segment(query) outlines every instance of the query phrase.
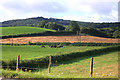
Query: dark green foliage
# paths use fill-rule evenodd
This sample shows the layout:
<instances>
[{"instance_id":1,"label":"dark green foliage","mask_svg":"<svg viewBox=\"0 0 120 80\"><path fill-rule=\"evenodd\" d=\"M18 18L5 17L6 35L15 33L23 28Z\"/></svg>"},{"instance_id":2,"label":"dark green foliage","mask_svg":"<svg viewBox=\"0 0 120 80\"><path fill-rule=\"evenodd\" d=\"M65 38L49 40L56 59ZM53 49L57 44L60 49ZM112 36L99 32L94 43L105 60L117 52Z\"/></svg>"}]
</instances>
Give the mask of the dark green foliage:
<instances>
[{"instance_id":1,"label":"dark green foliage","mask_svg":"<svg viewBox=\"0 0 120 80\"><path fill-rule=\"evenodd\" d=\"M39 17L36 17L32 18L23 19L11 20L2 22L2 26L4 27L13 26L29 26L27 25L32 26L36 26L43 20L44 20L48 22L55 22L62 25L70 25L68 24L72 21L68 20L67 20L52 18L47 18ZM86 22L81 22L77 21L80 26L87 27L102 28L114 27L118 27L120 23L119 22L107 23L100 23Z\"/></svg>"},{"instance_id":2,"label":"dark green foliage","mask_svg":"<svg viewBox=\"0 0 120 80\"><path fill-rule=\"evenodd\" d=\"M105 33L94 28L85 28L81 30L81 33L83 33L94 36L103 37L111 37Z\"/></svg>"},{"instance_id":3,"label":"dark green foliage","mask_svg":"<svg viewBox=\"0 0 120 80\"><path fill-rule=\"evenodd\" d=\"M82 43L78 42L74 43L64 42L42 42L44 43L40 42L33 43L29 42L31 43L27 42L31 45L47 45L51 46L51 45L55 46L59 45L66 46L107 46L116 45L120 45L120 43ZM27 44L12 44L8 43L6 44L0 44L1 45L12 45L16 46L23 45L29 45Z\"/></svg>"},{"instance_id":4,"label":"dark green foliage","mask_svg":"<svg viewBox=\"0 0 120 80\"><path fill-rule=\"evenodd\" d=\"M45 26L47 27L45 28L56 30L66 30L64 29L66 28L61 25L55 22L48 22Z\"/></svg>"},{"instance_id":5,"label":"dark green foliage","mask_svg":"<svg viewBox=\"0 0 120 80\"><path fill-rule=\"evenodd\" d=\"M46 28L46 25L47 21L46 20L42 20L43 21L39 22L41 23L36 26L43 28Z\"/></svg>"},{"instance_id":6,"label":"dark green foliage","mask_svg":"<svg viewBox=\"0 0 120 80\"><path fill-rule=\"evenodd\" d=\"M120 30L116 30L113 34L113 37L118 38L120 38Z\"/></svg>"},{"instance_id":7,"label":"dark green foliage","mask_svg":"<svg viewBox=\"0 0 120 80\"><path fill-rule=\"evenodd\" d=\"M80 28L77 22L75 21L71 21L73 22L70 22L69 30L75 33L76 34L79 30L80 32Z\"/></svg>"},{"instance_id":8,"label":"dark green foliage","mask_svg":"<svg viewBox=\"0 0 120 80\"><path fill-rule=\"evenodd\" d=\"M28 45L31 45L31 42L29 40Z\"/></svg>"},{"instance_id":9,"label":"dark green foliage","mask_svg":"<svg viewBox=\"0 0 120 80\"><path fill-rule=\"evenodd\" d=\"M36 26L43 20L47 21L48 22L55 22L62 25L69 25L70 20L57 19L53 18L46 18L40 17L36 17L34 18L20 19L15 20L11 20L2 22L2 26L4 27L13 26L29 26L27 25L32 26Z\"/></svg>"}]
</instances>

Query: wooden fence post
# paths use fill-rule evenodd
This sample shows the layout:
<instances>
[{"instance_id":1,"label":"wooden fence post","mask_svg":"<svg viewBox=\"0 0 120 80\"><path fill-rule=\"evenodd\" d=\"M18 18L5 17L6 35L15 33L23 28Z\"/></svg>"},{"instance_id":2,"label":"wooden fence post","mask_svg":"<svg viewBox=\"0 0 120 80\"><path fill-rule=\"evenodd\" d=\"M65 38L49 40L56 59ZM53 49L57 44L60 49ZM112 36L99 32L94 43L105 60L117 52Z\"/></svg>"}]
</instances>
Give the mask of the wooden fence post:
<instances>
[{"instance_id":1,"label":"wooden fence post","mask_svg":"<svg viewBox=\"0 0 120 80\"><path fill-rule=\"evenodd\" d=\"M9 71L9 62L7 62L7 68Z\"/></svg>"},{"instance_id":2,"label":"wooden fence post","mask_svg":"<svg viewBox=\"0 0 120 80\"><path fill-rule=\"evenodd\" d=\"M92 77L93 71L93 57L91 57L90 66L90 77Z\"/></svg>"},{"instance_id":3,"label":"wooden fence post","mask_svg":"<svg viewBox=\"0 0 120 80\"><path fill-rule=\"evenodd\" d=\"M20 56L21 55L17 56L17 59L16 70L20 69L19 68L19 64L20 60Z\"/></svg>"},{"instance_id":4,"label":"wooden fence post","mask_svg":"<svg viewBox=\"0 0 120 80\"><path fill-rule=\"evenodd\" d=\"M48 73L50 73L51 61L51 57L50 55L49 60L48 71Z\"/></svg>"}]
</instances>

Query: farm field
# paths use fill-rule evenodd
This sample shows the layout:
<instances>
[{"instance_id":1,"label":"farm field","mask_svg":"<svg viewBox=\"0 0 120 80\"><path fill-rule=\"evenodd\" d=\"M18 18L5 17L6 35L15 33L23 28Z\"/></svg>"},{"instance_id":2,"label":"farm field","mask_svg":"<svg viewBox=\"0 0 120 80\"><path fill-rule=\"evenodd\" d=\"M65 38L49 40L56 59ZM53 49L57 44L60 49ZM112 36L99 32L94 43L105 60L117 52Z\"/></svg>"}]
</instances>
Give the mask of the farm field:
<instances>
[{"instance_id":1,"label":"farm field","mask_svg":"<svg viewBox=\"0 0 120 80\"><path fill-rule=\"evenodd\" d=\"M81 58L76 58L69 61L67 61L63 63L65 65L61 65L57 66L52 65L51 72L52 73L48 74L48 69L43 69L39 71L30 72L28 71L25 72L21 71L22 70L15 72L17 71L9 70L3 70L3 75L8 75L5 77L9 77L13 76L9 74L11 74L15 75L14 78L89 78L89 72L90 58L87 58L83 57ZM96 56L90 56L94 58L94 63L93 74L93 78L118 78L118 51L114 51L116 52L110 52L104 55Z\"/></svg>"},{"instance_id":2,"label":"farm field","mask_svg":"<svg viewBox=\"0 0 120 80\"><path fill-rule=\"evenodd\" d=\"M2 34L0 34L0 36L5 36L12 35L25 34L38 33L42 33L48 31L54 31L56 30L47 29L34 27L24 26L18 26L16 27L4 27L0 28L1 30L2 28Z\"/></svg>"},{"instance_id":3,"label":"farm field","mask_svg":"<svg viewBox=\"0 0 120 80\"><path fill-rule=\"evenodd\" d=\"M85 78L85 77L89 78L90 68L90 60L92 59L88 58L89 59L85 58L87 59L83 58L78 58L74 59L70 61L65 62L65 65L55 66L57 67L52 67L51 72L52 73L54 74L50 76L54 77L57 76L57 77L62 78ZM118 52L111 52L105 55L97 56L93 57L94 59L94 64L93 73L93 77L99 78L100 77L104 77L102 78L106 77L117 78L118 76ZM44 72L48 70L43 70L43 72Z\"/></svg>"},{"instance_id":4,"label":"farm field","mask_svg":"<svg viewBox=\"0 0 120 80\"><path fill-rule=\"evenodd\" d=\"M54 56L55 55L67 54L71 53L80 52L84 52L90 50L105 48L106 47L98 47L94 46L96 47L90 46L92 47L88 46L79 46L81 47L77 46L65 46L62 48L51 48L48 46L45 47L47 48L43 48L40 46L33 46L35 45L28 46L30 45L22 46L15 46L3 45L2 48L2 60L9 60L16 59L17 56L20 55L22 60L27 59L31 59L44 57L52 55Z\"/></svg>"},{"instance_id":5,"label":"farm field","mask_svg":"<svg viewBox=\"0 0 120 80\"><path fill-rule=\"evenodd\" d=\"M0 41L3 43L25 43L25 44L29 42L29 41L33 43L38 42L68 42L72 43L77 42L90 43L90 42L97 43L120 43L120 42L117 41L120 39L116 38L117 39L111 38L104 38L100 37L88 36L80 36L82 37L78 36L40 36L38 37L25 37L13 38L1 39Z\"/></svg>"}]
</instances>

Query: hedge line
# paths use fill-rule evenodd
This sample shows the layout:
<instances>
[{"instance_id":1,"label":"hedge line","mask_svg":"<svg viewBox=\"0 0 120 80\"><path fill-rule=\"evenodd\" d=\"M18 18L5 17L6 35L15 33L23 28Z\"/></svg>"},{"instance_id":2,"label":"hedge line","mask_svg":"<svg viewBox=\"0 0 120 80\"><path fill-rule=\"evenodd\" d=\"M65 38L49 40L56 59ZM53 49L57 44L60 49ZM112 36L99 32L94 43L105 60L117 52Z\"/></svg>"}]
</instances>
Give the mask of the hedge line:
<instances>
[{"instance_id":1,"label":"hedge line","mask_svg":"<svg viewBox=\"0 0 120 80\"><path fill-rule=\"evenodd\" d=\"M65 54L61 55L59 54L52 56L51 54L52 58L52 64L62 64L66 61L69 61L76 58L80 58L80 57L85 59L86 57L86 59L91 57L98 56L106 54L110 53L108 52L120 51L120 46L115 46L113 47L109 47L100 49L90 50L92 51L81 52L80 54L80 52ZM20 65L18 66L23 67L38 68L43 69L43 68L47 68L49 63L49 56L43 58L41 58L30 60L22 60L20 61ZM2 66L16 66L16 60L12 60L8 62L2 60ZM10 67L12 68L10 69L16 69L14 68Z\"/></svg>"},{"instance_id":2,"label":"hedge line","mask_svg":"<svg viewBox=\"0 0 120 80\"><path fill-rule=\"evenodd\" d=\"M41 43L43 42L38 42L34 43L28 42L28 44L10 44L12 43L0 44L3 45L12 45L16 46L25 45L47 45L51 46L51 45L55 46L59 45L66 46L107 46L116 45L120 45L120 43L82 43L78 42L74 43L64 42L60 43L62 42L51 42L53 43L49 42L45 42Z\"/></svg>"},{"instance_id":3,"label":"hedge line","mask_svg":"<svg viewBox=\"0 0 120 80\"><path fill-rule=\"evenodd\" d=\"M11 38L22 37L26 37L39 36L65 36L74 35L74 33L73 32L65 31L59 31L55 32L49 31L47 31L43 33L34 33L26 34L22 34L12 35L0 36L0 40L2 37L2 39Z\"/></svg>"}]
</instances>

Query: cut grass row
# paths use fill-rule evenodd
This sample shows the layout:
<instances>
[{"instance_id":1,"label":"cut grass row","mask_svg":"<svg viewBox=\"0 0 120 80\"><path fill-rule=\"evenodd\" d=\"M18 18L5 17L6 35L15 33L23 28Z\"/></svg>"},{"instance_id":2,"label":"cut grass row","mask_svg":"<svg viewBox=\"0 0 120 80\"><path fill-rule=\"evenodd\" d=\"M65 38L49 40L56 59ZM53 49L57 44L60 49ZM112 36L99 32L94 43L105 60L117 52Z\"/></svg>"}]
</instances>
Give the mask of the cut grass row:
<instances>
[{"instance_id":1,"label":"cut grass row","mask_svg":"<svg viewBox=\"0 0 120 80\"><path fill-rule=\"evenodd\" d=\"M0 34L0 36L6 36L15 35L26 34L39 33L43 33L47 31L51 31L55 32L55 30L48 29L42 28L33 27L25 26L19 26L15 27L1 27L0 30L2 29L2 34Z\"/></svg>"}]
</instances>

